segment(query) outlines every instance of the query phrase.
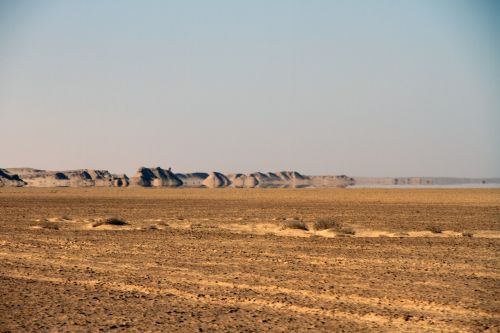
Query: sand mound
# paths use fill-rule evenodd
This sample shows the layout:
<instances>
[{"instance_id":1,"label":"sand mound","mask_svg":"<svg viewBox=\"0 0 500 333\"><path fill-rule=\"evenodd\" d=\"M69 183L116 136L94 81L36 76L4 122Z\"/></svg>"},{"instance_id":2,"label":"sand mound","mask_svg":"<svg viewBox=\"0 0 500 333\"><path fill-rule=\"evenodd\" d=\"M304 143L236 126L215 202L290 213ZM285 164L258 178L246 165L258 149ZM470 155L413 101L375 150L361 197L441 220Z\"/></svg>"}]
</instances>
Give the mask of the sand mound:
<instances>
[{"instance_id":1,"label":"sand mound","mask_svg":"<svg viewBox=\"0 0 500 333\"><path fill-rule=\"evenodd\" d=\"M154 187L177 187L183 185L182 180L173 173L170 168L166 170L160 167L152 168L141 167L137 172L131 179L130 184L135 186Z\"/></svg>"}]
</instances>

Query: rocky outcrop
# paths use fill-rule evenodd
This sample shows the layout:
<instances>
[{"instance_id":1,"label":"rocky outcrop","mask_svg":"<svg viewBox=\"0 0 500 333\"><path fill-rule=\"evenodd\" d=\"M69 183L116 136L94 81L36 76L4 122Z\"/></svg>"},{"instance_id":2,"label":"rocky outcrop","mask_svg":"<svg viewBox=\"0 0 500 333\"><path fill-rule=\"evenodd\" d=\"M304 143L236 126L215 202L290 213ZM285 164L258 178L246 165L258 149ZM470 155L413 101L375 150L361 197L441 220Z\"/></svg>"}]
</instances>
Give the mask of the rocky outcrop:
<instances>
[{"instance_id":1,"label":"rocky outcrop","mask_svg":"<svg viewBox=\"0 0 500 333\"><path fill-rule=\"evenodd\" d=\"M26 181L25 183L17 174L12 174L8 171L4 169L0 169L0 187L21 187L26 185Z\"/></svg>"},{"instance_id":2,"label":"rocky outcrop","mask_svg":"<svg viewBox=\"0 0 500 333\"><path fill-rule=\"evenodd\" d=\"M152 168L141 167L131 179L130 185L134 186L153 187L178 187L183 185L183 181L172 172L170 168L166 170L160 167Z\"/></svg>"},{"instance_id":3,"label":"rocky outcrop","mask_svg":"<svg viewBox=\"0 0 500 333\"><path fill-rule=\"evenodd\" d=\"M306 187L311 185L311 177L301 175L301 174L295 171L282 171L274 173L272 172L267 173L257 172L248 175L240 174L230 174L228 177L234 187L239 188L253 188L260 187L264 188L295 187Z\"/></svg>"},{"instance_id":4,"label":"rocky outcrop","mask_svg":"<svg viewBox=\"0 0 500 333\"><path fill-rule=\"evenodd\" d=\"M270 173L257 172L249 174L241 174L241 173L225 175L219 172L206 173L202 172L188 173L174 173L169 169L140 167L134 176L129 179L126 175L115 175L106 170L85 169L62 171L50 171L31 168L16 168L0 169L0 186L58 187L125 187L129 186L152 187L198 187L219 188L223 187L246 188L275 188L326 187L344 187L354 185L354 179L346 176L306 176L294 171L268 172Z\"/></svg>"},{"instance_id":5,"label":"rocky outcrop","mask_svg":"<svg viewBox=\"0 0 500 333\"><path fill-rule=\"evenodd\" d=\"M444 177L395 177L397 178L389 177L355 177L356 185L369 187L386 186L423 186L427 185L436 186L449 186L472 185L491 185L500 184L500 178L466 178Z\"/></svg>"},{"instance_id":6,"label":"rocky outcrop","mask_svg":"<svg viewBox=\"0 0 500 333\"><path fill-rule=\"evenodd\" d=\"M187 174L178 173L174 174L182 181L184 187L204 187L203 182L209 175L208 173L198 172L194 172L196 173L185 173Z\"/></svg>"},{"instance_id":7,"label":"rocky outcrop","mask_svg":"<svg viewBox=\"0 0 500 333\"><path fill-rule=\"evenodd\" d=\"M9 173L18 175L20 179L25 182L26 186L33 187L103 187L124 186L128 186L128 177L125 175L114 175L105 170L86 169L62 171L52 171L29 168L9 168L11 169L6 169Z\"/></svg>"},{"instance_id":8,"label":"rocky outcrop","mask_svg":"<svg viewBox=\"0 0 500 333\"><path fill-rule=\"evenodd\" d=\"M343 188L355 185L356 183L355 179L344 175L338 176L310 176L310 183L312 187L322 187L326 188L331 187L339 187Z\"/></svg>"},{"instance_id":9,"label":"rocky outcrop","mask_svg":"<svg viewBox=\"0 0 500 333\"><path fill-rule=\"evenodd\" d=\"M215 172L213 172L208 175L208 177L203 181L203 185L210 188L215 188L226 187L230 185L231 181L226 176L221 173Z\"/></svg>"},{"instance_id":10,"label":"rocky outcrop","mask_svg":"<svg viewBox=\"0 0 500 333\"><path fill-rule=\"evenodd\" d=\"M246 176L248 175L237 173L239 174L230 174L227 176L233 187L238 188L253 188L257 186L258 182L256 178L252 176Z\"/></svg>"}]
</instances>

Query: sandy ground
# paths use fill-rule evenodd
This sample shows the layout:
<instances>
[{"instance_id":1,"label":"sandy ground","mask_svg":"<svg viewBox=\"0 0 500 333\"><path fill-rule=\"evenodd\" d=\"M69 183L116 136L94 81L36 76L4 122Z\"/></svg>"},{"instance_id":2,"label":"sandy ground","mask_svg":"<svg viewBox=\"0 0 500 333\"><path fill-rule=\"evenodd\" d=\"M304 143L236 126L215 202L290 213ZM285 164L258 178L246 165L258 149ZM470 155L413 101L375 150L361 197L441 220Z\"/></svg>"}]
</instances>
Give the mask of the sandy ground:
<instances>
[{"instance_id":1,"label":"sandy ground","mask_svg":"<svg viewBox=\"0 0 500 333\"><path fill-rule=\"evenodd\" d=\"M77 189L0 189L0 332L83 332L96 331L263 332L403 331L408 332L500 332L500 190L418 189L135 189ZM352 231L345 233L338 229L315 230L313 223L320 218L337 222ZM111 215L125 219L127 226L97 225ZM309 230L289 229L292 224L302 224Z\"/></svg>"}]
</instances>

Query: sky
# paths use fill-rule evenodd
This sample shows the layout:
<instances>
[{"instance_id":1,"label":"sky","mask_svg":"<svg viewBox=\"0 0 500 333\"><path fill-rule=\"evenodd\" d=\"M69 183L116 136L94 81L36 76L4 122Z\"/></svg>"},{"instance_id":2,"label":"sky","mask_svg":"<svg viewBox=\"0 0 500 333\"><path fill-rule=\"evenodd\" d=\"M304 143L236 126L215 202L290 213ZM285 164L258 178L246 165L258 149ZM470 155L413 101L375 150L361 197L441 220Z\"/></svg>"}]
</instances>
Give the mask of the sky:
<instances>
[{"instance_id":1,"label":"sky","mask_svg":"<svg viewBox=\"0 0 500 333\"><path fill-rule=\"evenodd\" d=\"M333 0L171 1L13 1L0 0L0 167L31 167L55 170L94 168L132 175L139 166L172 167L175 172L211 171L242 172L293 170L312 175L345 174L356 176L421 176L500 177L500 27L498 2L482 0L381 0L337 1Z\"/></svg>"}]
</instances>

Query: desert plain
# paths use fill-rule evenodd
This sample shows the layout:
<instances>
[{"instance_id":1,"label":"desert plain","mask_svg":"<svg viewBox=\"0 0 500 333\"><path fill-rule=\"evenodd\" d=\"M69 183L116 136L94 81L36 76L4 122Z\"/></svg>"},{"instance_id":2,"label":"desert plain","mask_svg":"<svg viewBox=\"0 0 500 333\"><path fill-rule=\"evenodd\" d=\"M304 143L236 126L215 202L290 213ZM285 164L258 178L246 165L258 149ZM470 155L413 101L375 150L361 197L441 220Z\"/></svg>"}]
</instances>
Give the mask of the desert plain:
<instances>
[{"instance_id":1,"label":"desert plain","mask_svg":"<svg viewBox=\"0 0 500 333\"><path fill-rule=\"evenodd\" d=\"M155 332L354 332L358 331L407 332L499 332L500 325L500 189L259 189L71 188L0 188L0 332L83 332L106 331Z\"/></svg>"}]
</instances>

